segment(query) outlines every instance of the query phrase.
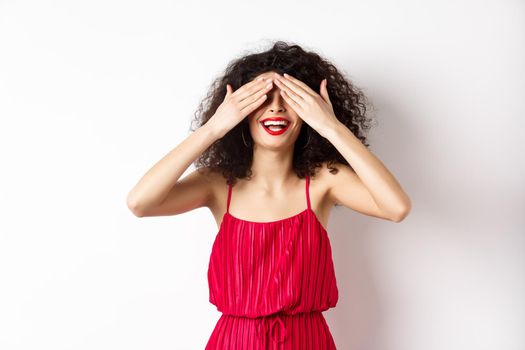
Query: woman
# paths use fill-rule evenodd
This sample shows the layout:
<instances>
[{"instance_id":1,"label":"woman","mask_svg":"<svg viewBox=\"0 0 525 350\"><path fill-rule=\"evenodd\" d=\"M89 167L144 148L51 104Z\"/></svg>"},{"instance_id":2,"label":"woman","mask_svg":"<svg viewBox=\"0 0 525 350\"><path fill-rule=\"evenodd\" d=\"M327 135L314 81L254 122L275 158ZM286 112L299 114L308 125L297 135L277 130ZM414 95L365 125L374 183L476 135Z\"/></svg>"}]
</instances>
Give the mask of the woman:
<instances>
[{"instance_id":1,"label":"woman","mask_svg":"<svg viewBox=\"0 0 525 350\"><path fill-rule=\"evenodd\" d=\"M336 349L335 344L321 311L336 306L338 295L330 244L326 229L332 206L342 205L367 215L398 222L408 215L411 207L410 200L394 177L370 151L363 132L370 128L370 122L365 115L366 106L364 94L345 79L333 65L313 52L307 52L297 45L289 45L280 41L264 52L246 55L230 63L222 77L218 79L196 113L197 129L149 170L128 195L128 206L136 216L176 215L205 206L213 213L219 229L214 242L208 267L209 299L222 313L207 343L206 349ZM193 162L197 170L179 179Z\"/></svg>"}]
</instances>

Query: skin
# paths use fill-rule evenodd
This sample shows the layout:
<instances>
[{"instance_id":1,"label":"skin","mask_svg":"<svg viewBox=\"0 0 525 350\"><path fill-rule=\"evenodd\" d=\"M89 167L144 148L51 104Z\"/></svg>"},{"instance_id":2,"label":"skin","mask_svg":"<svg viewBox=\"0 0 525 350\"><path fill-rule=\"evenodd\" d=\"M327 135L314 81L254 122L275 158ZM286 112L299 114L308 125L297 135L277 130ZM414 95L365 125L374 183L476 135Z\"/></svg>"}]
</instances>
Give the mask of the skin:
<instances>
[{"instance_id":1,"label":"skin","mask_svg":"<svg viewBox=\"0 0 525 350\"><path fill-rule=\"evenodd\" d=\"M325 165L311 178L310 187L311 207L321 224L326 228L331 210L336 202L363 214L396 222L402 221L410 212L411 201L398 182L381 161L335 117L326 87L327 81L322 80L319 95L301 81L290 76L282 76L272 71L263 73L235 91L228 85L225 100L208 122L193 133L152 167L128 194L127 205L136 216L175 215L204 206L210 209L219 228L226 210L227 186L222 175L205 171L201 175L195 171L181 179L180 177L193 161L210 145L236 125L244 118L248 118L254 149L251 180L240 179L233 188L229 214L244 220L262 222L275 221L292 216L306 209L305 179L299 179L292 169L292 158L295 142L305 121L322 136L328 139L353 167L355 172L345 165L337 165L339 172L333 175ZM260 119L280 114L293 122L290 129L280 136L271 136L259 124ZM271 81L270 85L257 78L265 78Z\"/></svg>"},{"instance_id":2,"label":"skin","mask_svg":"<svg viewBox=\"0 0 525 350\"><path fill-rule=\"evenodd\" d=\"M268 98L253 112L247 116L249 123L251 136L254 141L252 176L250 180L240 179L233 189L230 207L230 214L241 219L260 222L274 221L294 215L306 209L305 179L299 179L293 171L292 162L295 142L299 135L303 121L281 94L282 90L273 83L271 88L267 92ZM323 183L319 183L312 178L310 185L310 198L313 211L321 213L317 217L326 228L330 209L333 205L326 196L327 188ZM285 117L291 121L289 128L283 135L273 136L267 133L260 124L260 120L276 115ZM211 209L219 226L226 208L227 194L223 182L219 181L216 195L221 199ZM253 79L261 77L273 81L275 72L264 72Z\"/></svg>"}]
</instances>

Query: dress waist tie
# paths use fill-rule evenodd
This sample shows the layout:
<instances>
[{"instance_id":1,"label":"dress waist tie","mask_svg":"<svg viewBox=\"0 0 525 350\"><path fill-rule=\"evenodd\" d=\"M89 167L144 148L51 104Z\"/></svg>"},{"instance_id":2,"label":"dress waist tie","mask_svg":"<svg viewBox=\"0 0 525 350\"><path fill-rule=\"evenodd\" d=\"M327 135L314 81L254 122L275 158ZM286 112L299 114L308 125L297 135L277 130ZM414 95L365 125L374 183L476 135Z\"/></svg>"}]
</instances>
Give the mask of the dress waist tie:
<instances>
[{"instance_id":1,"label":"dress waist tie","mask_svg":"<svg viewBox=\"0 0 525 350\"><path fill-rule=\"evenodd\" d=\"M257 318L256 321L256 333L258 337L263 339L266 346L266 338L265 336L268 331L270 332L270 336L274 342L278 343L283 342L286 338L287 333L286 326L278 313L275 318L271 320L267 317ZM274 336L275 323L279 324L281 328L282 338L278 339ZM261 327L263 328L261 335Z\"/></svg>"}]
</instances>

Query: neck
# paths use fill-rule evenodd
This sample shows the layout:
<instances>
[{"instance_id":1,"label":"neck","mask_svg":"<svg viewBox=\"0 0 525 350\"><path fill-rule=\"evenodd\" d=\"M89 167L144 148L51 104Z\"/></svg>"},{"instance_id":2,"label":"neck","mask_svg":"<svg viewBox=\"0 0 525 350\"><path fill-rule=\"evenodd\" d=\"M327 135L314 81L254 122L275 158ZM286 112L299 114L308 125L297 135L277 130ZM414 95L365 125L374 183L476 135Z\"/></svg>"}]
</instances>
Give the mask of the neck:
<instances>
[{"instance_id":1,"label":"neck","mask_svg":"<svg viewBox=\"0 0 525 350\"><path fill-rule=\"evenodd\" d=\"M286 149L274 149L262 148L255 146L253 151L252 172L252 181L257 184L258 187L265 189L270 189L281 190L287 187L291 181L297 180L297 176L293 170L293 146Z\"/></svg>"}]
</instances>

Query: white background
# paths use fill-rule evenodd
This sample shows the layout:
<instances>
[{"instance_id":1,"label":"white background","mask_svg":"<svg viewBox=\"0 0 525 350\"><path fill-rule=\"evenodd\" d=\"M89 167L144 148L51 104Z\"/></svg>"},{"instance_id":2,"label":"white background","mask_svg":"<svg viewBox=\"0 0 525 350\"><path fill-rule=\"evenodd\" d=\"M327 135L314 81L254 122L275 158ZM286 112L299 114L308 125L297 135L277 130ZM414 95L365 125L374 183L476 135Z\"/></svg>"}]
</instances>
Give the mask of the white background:
<instances>
[{"instance_id":1,"label":"white background","mask_svg":"<svg viewBox=\"0 0 525 350\"><path fill-rule=\"evenodd\" d=\"M525 348L525 296L524 179L525 4L519 1L394 1L201 2L96 0L88 1L0 1L0 152L2 168L0 186L0 349L128 349L203 349L220 314L208 300L207 265L217 227L207 207L171 217L135 218L124 203L129 190L152 165L188 136L193 113L212 81L234 57L268 48L273 39L294 42L329 59L371 98L378 124L371 135L372 150L398 179L413 201L412 213L400 224L365 216L345 207L334 209L328 225L340 293L338 306L324 313L339 350L520 350Z\"/></svg>"}]
</instances>

